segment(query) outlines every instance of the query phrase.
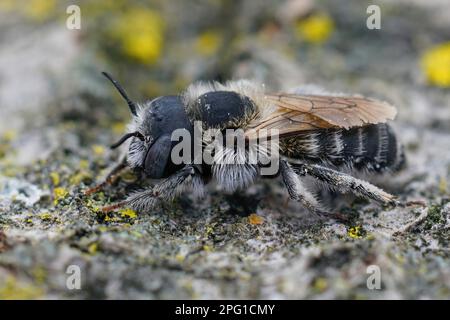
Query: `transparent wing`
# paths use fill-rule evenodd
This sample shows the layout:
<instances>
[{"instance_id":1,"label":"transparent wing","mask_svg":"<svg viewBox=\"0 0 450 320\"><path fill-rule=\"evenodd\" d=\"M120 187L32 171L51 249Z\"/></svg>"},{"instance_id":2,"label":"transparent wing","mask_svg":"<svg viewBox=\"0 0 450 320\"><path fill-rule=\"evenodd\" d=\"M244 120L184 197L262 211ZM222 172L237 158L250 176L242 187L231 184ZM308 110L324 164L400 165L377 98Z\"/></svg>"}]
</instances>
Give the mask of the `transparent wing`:
<instances>
[{"instance_id":1,"label":"transparent wing","mask_svg":"<svg viewBox=\"0 0 450 320\"><path fill-rule=\"evenodd\" d=\"M330 96L308 95L282 94L269 94L264 97L271 102L276 108L270 115L251 124L246 132L247 139L253 139L267 129L277 129L280 136L292 135L301 131L335 127L348 129L352 127L362 126L370 124L382 123L395 118L396 112L396 108L387 103L358 96Z\"/></svg>"}]
</instances>

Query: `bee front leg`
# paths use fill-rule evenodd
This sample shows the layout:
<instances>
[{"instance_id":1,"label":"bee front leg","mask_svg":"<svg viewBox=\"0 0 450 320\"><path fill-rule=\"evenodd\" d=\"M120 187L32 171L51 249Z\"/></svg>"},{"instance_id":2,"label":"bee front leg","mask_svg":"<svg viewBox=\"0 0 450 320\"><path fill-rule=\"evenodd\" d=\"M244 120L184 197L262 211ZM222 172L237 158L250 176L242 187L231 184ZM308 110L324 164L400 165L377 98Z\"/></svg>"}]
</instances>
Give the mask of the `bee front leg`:
<instances>
[{"instance_id":1,"label":"bee front leg","mask_svg":"<svg viewBox=\"0 0 450 320\"><path fill-rule=\"evenodd\" d=\"M90 188L84 191L84 195L89 195L97 192L104 188L106 186L112 184L115 180L115 179L120 172L127 167L127 160L125 155L111 170L107 175L101 182Z\"/></svg>"},{"instance_id":2,"label":"bee front leg","mask_svg":"<svg viewBox=\"0 0 450 320\"><path fill-rule=\"evenodd\" d=\"M102 212L109 212L121 207L128 206L137 211L144 212L151 210L161 201L170 201L180 194L189 183L194 184L194 179L197 184L201 179L197 174L196 168L193 166L187 166L162 181L151 188L151 189L135 193L131 195L124 201L102 208Z\"/></svg>"},{"instance_id":3,"label":"bee front leg","mask_svg":"<svg viewBox=\"0 0 450 320\"><path fill-rule=\"evenodd\" d=\"M301 181L299 176L295 172L287 161L281 159L280 164L280 170L283 181L286 186L291 199L298 201L305 207L312 212L316 214L320 217L333 216L332 214L323 209L317 199L307 189Z\"/></svg>"},{"instance_id":4,"label":"bee front leg","mask_svg":"<svg viewBox=\"0 0 450 320\"><path fill-rule=\"evenodd\" d=\"M304 175L304 174L309 175L333 187L341 192L351 192L358 196L374 200L381 203L391 205L398 205L399 203L395 198L395 196L390 194L370 183L356 178L344 173L318 165L301 163L301 164L294 163L297 171L298 169L298 173Z\"/></svg>"}]
</instances>

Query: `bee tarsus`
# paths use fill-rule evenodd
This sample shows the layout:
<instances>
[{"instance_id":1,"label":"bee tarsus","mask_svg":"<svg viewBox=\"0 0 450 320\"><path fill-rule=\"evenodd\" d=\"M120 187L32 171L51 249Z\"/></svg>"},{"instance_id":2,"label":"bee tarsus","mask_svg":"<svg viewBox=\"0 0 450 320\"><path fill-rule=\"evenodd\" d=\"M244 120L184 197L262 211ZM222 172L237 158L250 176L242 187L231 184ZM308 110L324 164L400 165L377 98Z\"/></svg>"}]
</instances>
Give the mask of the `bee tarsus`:
<instances>
[{"instance_id":1,"label":"bee tarsus","mask_svg":"<svg viewBox=\"0 0 450 320\"><path fill-rule=\"evenodd\" d=\"M294 169L307 175L311 176L335 189L336 189L343 193L350 192L358 196L373 200L385 205L393 205L397 207L398 203L394 195L390 194L368 182L351 176L347 174L319 165L302 163L292 159L290 160L293 161Z\"/></svg>"},{"instance_id":2,"label":"bee tarsus","mask_svg":"<svg viewBox=\"0 0 450 320\"><path fill-rule=\"evenodd\" d=\"M108 185L112 184L115 180L119 173L127 167L127 163L126 156L124 156L111 170L107 175L101 182L90 188L84 191L84 195L87 196L94 193L98 192Z\"/></svg>"}]
</instances>

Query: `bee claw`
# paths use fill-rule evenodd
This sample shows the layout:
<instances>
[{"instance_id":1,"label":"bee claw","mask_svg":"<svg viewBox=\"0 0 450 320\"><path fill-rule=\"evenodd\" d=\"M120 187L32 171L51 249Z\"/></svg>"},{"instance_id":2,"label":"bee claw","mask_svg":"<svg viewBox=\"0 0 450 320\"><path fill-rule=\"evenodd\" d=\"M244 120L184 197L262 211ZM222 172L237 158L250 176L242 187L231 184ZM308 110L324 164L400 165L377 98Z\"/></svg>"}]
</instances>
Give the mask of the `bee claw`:
<instances>
[{"instance_id":1,"label":"bee claw","mask_svg":"<svg viewBox=\"0 0 450 320\"><path fill-rule=\"evenodd\" d=\"M427 205L425 201L421 200L409 200L411 201L401 202L397 202L397 205L404 208L407 207L416 207L414 206L422 207L426 207Z\"/></svg>"},{"instance_id":2,"label":"bee claw","mask_svg":"<svg viewBox=\"0 0 450 320\"><path fill-rule=\"evenodd\" d=\"M321 219L332 219L344 222L345 222L350 220L344 215L340 213L336 212L336 213L325 211L315 211L314 213Z\"/></svg>"}]
</instances>

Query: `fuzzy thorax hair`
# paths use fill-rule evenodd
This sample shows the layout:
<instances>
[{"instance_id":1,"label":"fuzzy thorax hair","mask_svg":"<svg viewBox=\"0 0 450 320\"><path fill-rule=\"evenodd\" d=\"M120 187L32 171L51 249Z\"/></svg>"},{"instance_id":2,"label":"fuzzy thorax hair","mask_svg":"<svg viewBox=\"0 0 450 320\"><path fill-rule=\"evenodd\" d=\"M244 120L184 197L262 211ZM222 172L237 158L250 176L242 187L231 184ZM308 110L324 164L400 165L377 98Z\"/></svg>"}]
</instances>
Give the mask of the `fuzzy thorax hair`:
<instances>
[{"instance_id":1,"label":"fuzzy thorax hair","mask_svg":"<svg viewBox=\"0 0 450 320\"><path fill-rule=\"evenodd\" d=\"M227 91L234 92L242 96L250 98L255 103L256 109L250 111L240 119L233 119L232 123L228 123L225 125L237 127L244 129L249 126L250 122L255 122L269 115L274 107L265 97L265 89L263 85L260 85L248 80L240 80L236 81L229 81L223 84L216 82L198 82L190 85L182 95L182 99L189 117L192 121L200 120L199 99L205 93L217 91Z\"/></svg>"}]
</instances>

